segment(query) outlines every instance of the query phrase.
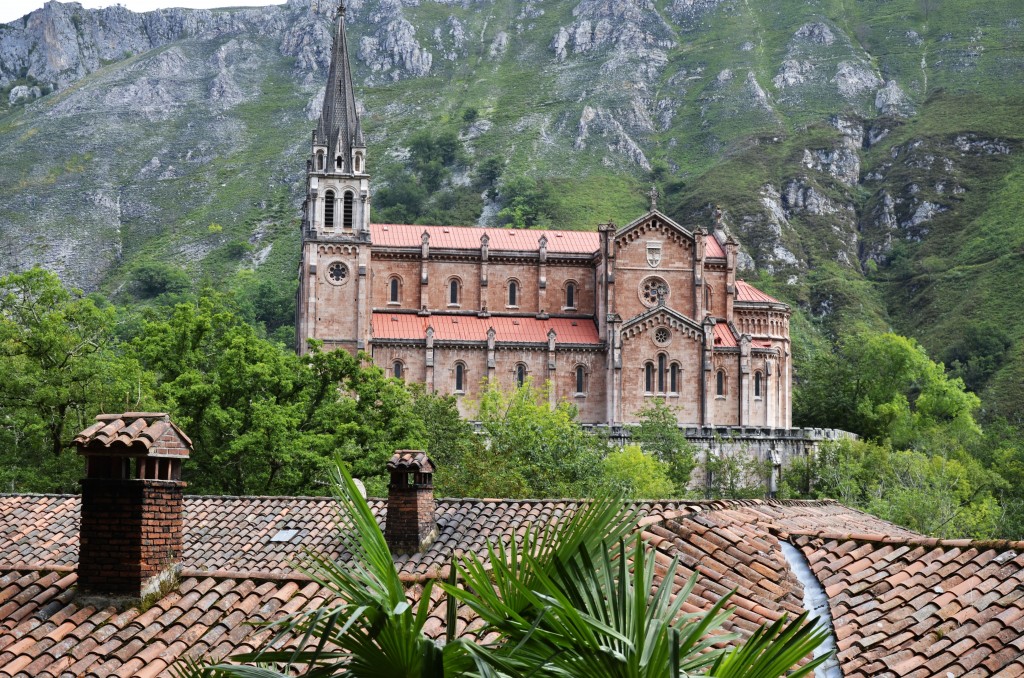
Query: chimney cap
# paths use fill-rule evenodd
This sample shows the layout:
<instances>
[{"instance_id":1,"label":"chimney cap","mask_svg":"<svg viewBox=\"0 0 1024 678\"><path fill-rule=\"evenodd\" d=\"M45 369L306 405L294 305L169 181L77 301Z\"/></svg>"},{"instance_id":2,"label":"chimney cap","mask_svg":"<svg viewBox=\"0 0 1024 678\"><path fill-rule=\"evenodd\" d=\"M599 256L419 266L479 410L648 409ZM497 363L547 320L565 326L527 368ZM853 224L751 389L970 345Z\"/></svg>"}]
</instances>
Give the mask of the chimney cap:
<instances>
[{"instance_id":1,"label":"chimney cap","mask_svg":"<svg viewBox=\"0 0 1024 678\"><path fill-rule=\"evenodd\" d=\"M434 468L433 463L423 451L415 450L397 450L388 462L387 467L389 471L395 471L425 473L434 473Z\"/></svg>"},{"instance_id":2,"label":"chimney cap","mask_svg":"<svg viewBox=\"0 0 1024 678\"><path fill-rule=\"evenodd\" d=\"M156 445L160 440L169 434L180 439L180 449L174 448L173 456L187 457L192 447L192 441L170 419L168 413L150 412L128 412L120 414L101 414L96 416L96 423L79 433L74 440L81 453L101 453L106 454L117 453L133 455L149 455L154 446L164 448L165 444ZM170 450L162 449L159 456L164 456Z\"/></svg>"}]
</instances>

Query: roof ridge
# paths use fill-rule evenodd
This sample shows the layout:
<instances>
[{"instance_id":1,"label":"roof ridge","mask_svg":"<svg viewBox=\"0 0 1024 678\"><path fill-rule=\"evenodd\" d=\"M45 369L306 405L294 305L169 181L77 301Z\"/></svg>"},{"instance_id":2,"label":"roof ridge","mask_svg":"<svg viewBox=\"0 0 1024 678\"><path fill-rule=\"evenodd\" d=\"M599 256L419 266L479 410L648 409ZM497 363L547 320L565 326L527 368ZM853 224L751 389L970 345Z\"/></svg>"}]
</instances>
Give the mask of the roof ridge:
<instances>
[{"instance_id":1,"label":"roof ridge","mask_svg":"<svg viewBox=\"0 0 1024 678\"><path fill-rule=\"evenodd\" d=\"M5 498L32 497L74 498L78 498L82 495L71 493L43 493L21 492L8 493L0 492L0 499Z\"/></svg>"},{"instance_id":2,"label":"roof ridge","mask_svg":"<svg viewBox=\"0 0 1024 678\"><path fill-rule=\"evenodd\" d=\"M999 550L1024 550L1024 541L999 539L984 540L966 539L946 539L926 536L905 538L889 535L866 533L846 533L798 531L780 531L780 536L831 539L838 541L852 541L881 544L951 548L975 548Z\"/></svg>"}]
</instances>

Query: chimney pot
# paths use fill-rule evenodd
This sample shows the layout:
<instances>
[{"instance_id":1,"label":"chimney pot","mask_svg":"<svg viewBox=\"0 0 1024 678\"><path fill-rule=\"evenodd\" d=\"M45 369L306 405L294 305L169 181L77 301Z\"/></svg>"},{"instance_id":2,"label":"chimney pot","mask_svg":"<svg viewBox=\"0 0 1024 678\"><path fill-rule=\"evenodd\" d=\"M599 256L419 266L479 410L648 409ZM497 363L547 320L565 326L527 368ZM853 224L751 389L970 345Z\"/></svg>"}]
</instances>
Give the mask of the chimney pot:
<instances>
[{"instance_id":1,"label":"chimney pot","mask_svg":"<svg viewBox=\"0 0 1024 678\"><path fill-rule=\"evenodd\" d=\"M75 439L78 450L86 459L86 478L82 480L81 524L78 572L78 585L83 592L140 598L156 591L177 572L182 551L182 519L184 482L180 481L182 464L192 450L191 440L164 413L131 412L120 414L100 414L93 425L81 432Z\"/></svg>"}]
</instances>

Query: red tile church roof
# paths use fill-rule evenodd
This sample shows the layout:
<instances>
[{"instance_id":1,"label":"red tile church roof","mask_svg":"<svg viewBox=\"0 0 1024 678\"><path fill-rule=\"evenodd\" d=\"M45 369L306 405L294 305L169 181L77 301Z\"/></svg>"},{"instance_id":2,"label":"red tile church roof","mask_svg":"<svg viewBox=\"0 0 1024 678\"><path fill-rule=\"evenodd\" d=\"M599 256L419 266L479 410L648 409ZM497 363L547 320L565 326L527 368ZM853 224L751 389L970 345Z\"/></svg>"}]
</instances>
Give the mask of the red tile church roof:
<instances>
[{"instance_id":1,"label":"red tile church roof","mask_svg":"<svg viewBox=\"0 0 1024 678\"><path fill-rule=\"evenodd\" d=\"M738 345L736 339L727 323L720 322L713 325L713 336L714 346L719 347L735 347Z\"/></svg>"},{"instance_id":2,"label":"red tile church roof","mask_svg":"<svg viewBox=\"0 0 1024 678\"><path fill-rule=\"evenodd\" d=\"M743 280L736 280L736 301L747 302L756 302L781 304L782 302L759 290Z\"/></svg>"},{"instance_id":3,"label":"red tile church roof","mask_svg":"<svg viewBox=\"0 0 1024 678\"><path fill-rule=\"evenodd\" d=\"M717 258L725 258L726 256L724 249L713 235L710 235L705 238L705 253L706 257Z\"/></svg>"},{"instance_id":4,"label":"red tile church roof","mask_svg":"<svg viewBox=\"0 0 1024 678\"><path fill-rule=\"evenodd\" d=\"M446 341L486 341L488 328L494 327L497 342L546 343L548 331L554 328L557 344L578 344L597 345L601 343L595 324L591 319L552 318L545 320L529 317L517 317L497 316L486 318L468 315L441 315L423 316L382 312L374 312L372 320L373 339L412 340L425 340L427 327L433 327L435 340Z\"/></svg>"},{"instance_id":5,"label":"red tile church roof","mask_svg":"<svg viewBox=\"0 0 1024 678\"><path fill-rule=\"evenodd\" d=\"M427 232L430 237L430 248L480 250L480 239L485 233L489 238L489 250L494 251L539 251L539 239L543 236L547 238L547 252L554 254L592 254L598 251L600 244L599 233L589 231L567 231L477 227L467 226L435 226L384 224L371 224L371 236L374 246L391 247L420 247L423 232Z\"/></svg>"}]
</instances>

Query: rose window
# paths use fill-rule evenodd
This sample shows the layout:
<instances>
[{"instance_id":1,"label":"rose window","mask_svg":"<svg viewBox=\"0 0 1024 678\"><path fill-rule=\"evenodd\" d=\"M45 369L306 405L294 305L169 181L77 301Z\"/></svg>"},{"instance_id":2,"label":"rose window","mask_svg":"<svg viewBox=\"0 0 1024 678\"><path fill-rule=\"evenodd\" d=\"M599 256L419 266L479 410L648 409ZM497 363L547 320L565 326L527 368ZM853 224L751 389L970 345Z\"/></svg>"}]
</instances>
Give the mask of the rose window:
<instances>
[{"instance_id":1,"label":"rose window","mask_svg":"<svg viewBox=\"0 0 1024 678\"><path fill-rule=\"evenodd\" d=\"M668 297L668 285L661 279L656 277L652 277L644 280L641 286L640 294L642 302L649 306L652 306L658 303L659 294Z\"/></svg>"},{"instance_id":2,"label":"rose window","mask_svg":"<svg viewBox=\"0 0 1024 678\"><path fill-rule=\"evenodd\" d=\"M666 328L662 327L657 329L654 334L654 341L659 344L663 345L668 343L670 339L670 331Z\"/></svg>"},{"instance_id":3,"label":"rose window","mask_svg":"<svg viewBox=\"0 0 1024 678\"><path fill-rule=\"evenodd\" d=\"M348 267L344 264L340 262L334 262L329 267L327 272L329 280L335 284L339 284L343 283L347 280L349 273Z\"/></svg>"}]
</instances>

